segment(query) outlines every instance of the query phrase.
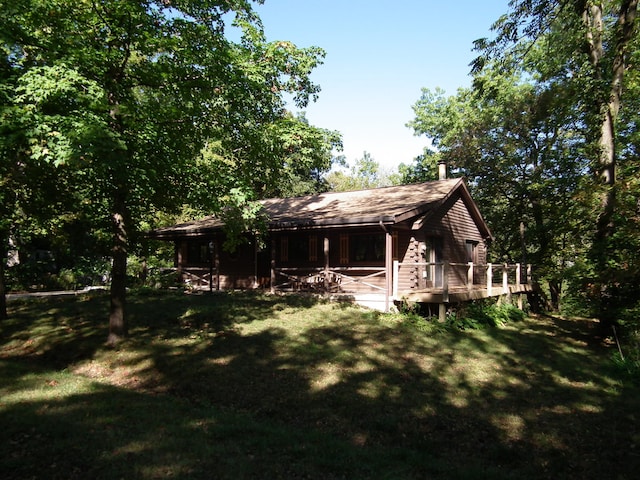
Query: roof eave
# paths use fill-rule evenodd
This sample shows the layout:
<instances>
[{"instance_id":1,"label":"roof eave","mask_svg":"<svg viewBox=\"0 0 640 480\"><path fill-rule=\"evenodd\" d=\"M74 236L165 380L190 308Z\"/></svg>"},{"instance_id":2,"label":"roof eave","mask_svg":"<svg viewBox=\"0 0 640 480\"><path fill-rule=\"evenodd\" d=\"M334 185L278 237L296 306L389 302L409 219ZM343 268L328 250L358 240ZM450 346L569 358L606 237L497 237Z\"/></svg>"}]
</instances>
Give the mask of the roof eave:
<instances>
[{"instance_id":1,"label":"roof eave","mask_svg":"<svg viewBox=\"0 0 640 480\"><path fill-rule=\"evenodd\" d=\"M381 225L389 226L398 223L394 216L376 216L374 217L338 218L323 220L318 220L282 222L271 222L268 226L268 231L285 231L308 230L326 228L336 228L378 226ZM216 226L214 227L187 228L180 230L176 229L164 231L153 231L148 234L148 238L162 240L169 240L184 237L196 237L209 235L223 231L223 226Z\"/></svg>"}]
</instances>

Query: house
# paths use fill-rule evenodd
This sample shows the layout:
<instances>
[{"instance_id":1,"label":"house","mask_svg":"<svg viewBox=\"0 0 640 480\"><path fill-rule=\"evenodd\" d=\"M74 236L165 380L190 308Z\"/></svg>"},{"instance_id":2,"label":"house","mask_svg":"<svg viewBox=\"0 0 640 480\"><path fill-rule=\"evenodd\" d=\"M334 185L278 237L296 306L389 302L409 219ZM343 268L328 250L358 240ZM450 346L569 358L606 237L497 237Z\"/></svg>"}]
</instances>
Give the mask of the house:
<instances>
[{"instance_id":1,"label":"house","mask_svg":"<svg viewBox=\"0 0 640 480\"><path fill-rule=\"evenodd\" d=\"M269 220L266 245L261 249L254 238L231 253L221 248L224 238L223 223L214 216L200 220L155 230L149 235L153 238L175 242L175 262L181 280L198 287L220 290L258 288L285 291L308 291L378 301L381 309L388 310L392 301L401 300L442 305L497 294L493 289L492 266L487 270L487 248L492 236L463 179L442 179L438 181L349 192L325 193L301 197L262 200L262 206ZM522 275L518 272L518 285ZM512 288L508 293L520 291Z\"/></svg>"}]
</instances>

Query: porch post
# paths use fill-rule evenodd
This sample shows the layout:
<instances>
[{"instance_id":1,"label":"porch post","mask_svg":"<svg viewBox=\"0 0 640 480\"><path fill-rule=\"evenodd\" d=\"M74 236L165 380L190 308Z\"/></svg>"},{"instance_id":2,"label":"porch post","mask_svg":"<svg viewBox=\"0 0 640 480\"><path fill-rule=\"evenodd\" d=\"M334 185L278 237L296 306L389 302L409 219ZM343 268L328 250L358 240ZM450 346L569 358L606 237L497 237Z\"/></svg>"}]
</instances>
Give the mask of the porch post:
<instances>
[{"instance_id":1,"label":"porch post","mask_svg":"<svg viewBox=\"0 0 640 480\"><path fill-rule=\"evenodd\" d=\"M275 270L276 262L275 257L276 259L276 240L277 238L274 234L271 238L271 254L270 285L270 292L273 293L275 292L276 280L276 274Z\"/></svg>"},{"instance_id":2,"label":"porch post","mask_svg":"<svg viewBox=\"0 0 640 480\"><path fill-rule=\"evenodd\" d=\"M254 278L253 287L251 288L257 289L259 285L258 280L258 238L257 234L254 234Z\"/></svg>"},{"instance_id":3,"label":"porch post","mask_svg":"<svg viewBox=\"0 0 640 480\"><path fill-rule=\"evenodd\" d=\"M183 263L182 241L175 241L175 262L176 264L177 278L180 284L184 280L182 279L183 267L182 269Z\"/></svg>"},{"instance_id":4,"label":"porch post","mask_svg":"<svg viewBox=\"0 0 640 480\"><path fill-rule=\"evenodd\" d=\"M385 236L385 278L386 282L385 303L385 312L389 312L390 308L390 299L392 294L393 282L392 284L393 262L393 237L390 231L386 229Z\"/></svg>"},{"instance_id":5,"label":"porch post","mask_svg":"<svg viewBox=\"0 0 640 480\"><path fill-rule=\"evenodd\" d=\"M215 252L215 261L214 265L216 273L216 289L218 292L221 288L220 281L220 262L219 249L216 245Z\"/></svg>"},{"instance_id":6,"label":"porch post","mask_svg":"<svg viewBox=\"0 0 640 480\"><path fill-rule=\"evenodd\" d=\"M325 233L323 240L324 269L324 284L325 292L329 294L330 286L329 278L330 262L330 251L329 238Z\"/></svg>"},{"instance_id":7,"label":"porch post","mask_svg":"<svg viewBox=\"0 0 640 480\"><path fill-rule=\"evenodd\" d=\"M398 298L399 284L399 261L397 260L393 260L393 277L392 275L393 283L393 291L392 295L394 300Z\"/></svg>"},{"instance_id":8,"label":"porch post","mask_svg":"<svg viewBox=\"0 0 640 480\"><path fill-rule=\"evenodd\" d=\"M209 292L211 293L213 290L213 275L215 259L214 246L215 245L213 240L210 240L208 244L209 260Z\"/></svg>"}]
</instances>

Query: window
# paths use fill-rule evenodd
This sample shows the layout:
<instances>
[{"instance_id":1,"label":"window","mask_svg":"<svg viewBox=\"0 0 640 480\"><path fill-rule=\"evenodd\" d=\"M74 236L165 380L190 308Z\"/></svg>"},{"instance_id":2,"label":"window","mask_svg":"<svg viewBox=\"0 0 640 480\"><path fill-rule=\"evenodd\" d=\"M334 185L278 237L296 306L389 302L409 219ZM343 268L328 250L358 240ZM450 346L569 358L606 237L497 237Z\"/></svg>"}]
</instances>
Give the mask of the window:
<instances>
[{"instance_id":1,"label":"window","mask_svg":"<svg viewBox=\"0 0 640 480\"><path fill-rule=\"evenodd\" d=\"M352 262L361 263L365 262L374 263L383 262L385 258L385 234L373 234L361 235L352 235L349 240L349 261Z\"/></svg>"},{"instance_id":2,"label":"window","mask_svg":"<svg viewBox=\"0 0 640 480\"><path fill-rule=\"evenodd\" d=\"M467 262L473 262L474 264L478 263L478 254L477 250L478 244L479 242L475 241L467 240L465 246L466 248Z\"/></svg>"},{"instance_id":3,"label":"window","mask_svg":"<svg viewBox=\"0 0 640 480\"><path fill-rule=\"evenodd\" d=\"M309 261L314 262L318 260L318 239L316 235L311 235L308 239L308 255Z\"/></svg>"},{"instance_id":4,"label":"window","mask_svg":"<svg viewBox=\"0 0 640 480\"><path fill-rule=\"evenodd\" d=\"M308 236L291 236L289 239L288 251L289 257L289 262L304 262L308 261L309 257L309 245Z\"/></svg>"},{"instance_id":5,"label":"window","mask_svg":"<svg viewBox=\"0 0 640 480\"><path fill-rule=\"evenodd\" d=\"M434 257L433 239L428 238L421 246L421 261L427 264L435 262ZM422 278L427 281L432 281L434 276L435 266L433 265L424 265L422 272Z\"/></svg>"},{"instance_id":6,"label":"window","mask_svg":"<svg viewBox=\"0 0 640 480\"><path fill-rule=\"evenodd\" d=\"M210 262L210 255L208 242L189 242L187 245L187 253L186 264L191 265L208 265Z\"/></svg>"},{"instance_id":7,"label":"window","mask_svg":"<svg viewBox=\"0 0 640 480\"><path fill-rule=\"evenodd\" d=\"M313 235L293 235L289 236L283 236L280 240L280 261L285 262L300 263L309 261L314 262L318 260L318 245L317 236Z\"/></svg>"},{"instance_id":8,"label":"window","mask_svg":"<svg viewBox=\"0 0 640 480\"><path fill-rule=\"evenodd\" d=\"M344 265L349 263L349 236L343 233L340 237L340 264Z\"/></svg>"},{"instance_id":9,"label":"window","mask_svg":"<svg viewBox=\"0 0 640 480\"><path fill-rule=\"evenodd\" d=\"M422 262L426 263L422 275L424 280L435 283L435 285L442 285L442 275L443 269L442 265L443 259L442 254L443 246L441 237L427 237L421 247Z\"/></svg>"},{"instance_id":10,"label":"window","mask_svg":"<svg viewBox=\"0 0 640 480\"><path fill-rule=\"evenodd\" d=\"M288 237L284 236L280 238L280 260L283 262L288 262L289 258L288 247Z\"/></svg>"}]
</instances>

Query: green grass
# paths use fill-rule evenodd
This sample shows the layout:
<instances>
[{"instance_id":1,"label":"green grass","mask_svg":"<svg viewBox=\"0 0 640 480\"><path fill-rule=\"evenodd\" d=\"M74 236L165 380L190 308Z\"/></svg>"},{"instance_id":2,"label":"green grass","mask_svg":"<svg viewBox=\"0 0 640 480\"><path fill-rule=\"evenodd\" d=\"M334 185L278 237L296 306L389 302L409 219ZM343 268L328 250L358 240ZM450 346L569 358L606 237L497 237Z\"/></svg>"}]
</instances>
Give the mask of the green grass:
<instances>
[{"instance_id":1,"label":"green grass","mask_svg":"<svg viewBox=\"0 0 640 480\"><path fill-rule=\"evenodd\" d=\"M10 479L37 478L192 478L196 479L291 478L577 478L634 478L640 465L639 387L612 367L611 350L592 340L592 321L537 317L488 329L457 332L408 321L401 316L383 315L350 306L320 302L310 297L288 297L241 294L188 295L148 293L129 297L130 337L116 349L105 348L107 299L103 295L10 302L11 319L0 324L0 477Z\"/></svg>"}]
</instances>

